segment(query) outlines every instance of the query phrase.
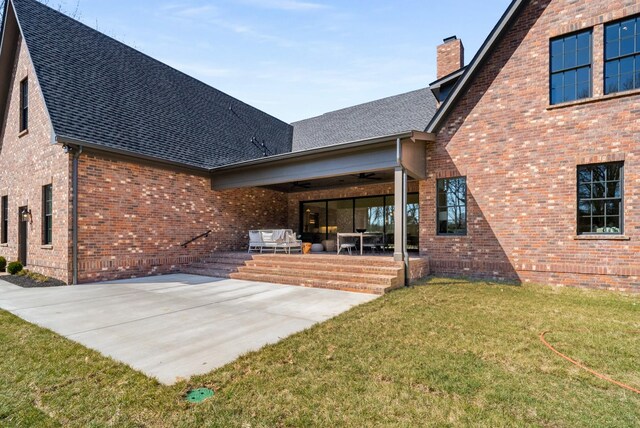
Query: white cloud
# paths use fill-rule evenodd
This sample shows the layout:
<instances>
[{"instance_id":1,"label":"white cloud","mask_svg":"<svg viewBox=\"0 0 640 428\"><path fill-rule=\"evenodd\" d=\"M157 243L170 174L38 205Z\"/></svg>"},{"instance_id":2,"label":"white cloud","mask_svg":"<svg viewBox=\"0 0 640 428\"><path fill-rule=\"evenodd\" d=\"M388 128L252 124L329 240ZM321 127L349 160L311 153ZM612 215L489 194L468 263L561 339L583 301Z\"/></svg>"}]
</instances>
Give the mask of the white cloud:
<instances>
[{"instance_id":1,"label":"white cloud","mask_svg":"<svg viewBox=\"0 0 640 428\"><path fill-rule=\"evenodd\" d=\"M290 39L262 32L250 26L250 25L235 23L227 19L212 19L210 22L222 28L255 40L262 42L269 42L281 47L288 48L293 47L298 45L298 43Z\"/></svg>"},{"instance_id":2,"label":"white cloud","mask_svg":"<svg viewBox=\"0 0 640 428\"><path fill-rule=\"evenodd\" d=\"M170 3L162 5L159 9L163 11L171 12L173 15L181 17L196 17L204 15L208 15L217 13L218 9L212 5L207 5L197 6L187 3Z\"/></svg>"},{"instance_id":3,"label":"white cloud","mask_svg":"<svg viewBox=\"0 0 640 428\"><path fill-rule=\"evenodd\" d=\"M192 17L201 16L205 14L209 14L218 11L214 6L206 5L207 6L192 7L188 7L181 9L176 12L176 15L184 17Z\"/></svg>"}]
</instances>

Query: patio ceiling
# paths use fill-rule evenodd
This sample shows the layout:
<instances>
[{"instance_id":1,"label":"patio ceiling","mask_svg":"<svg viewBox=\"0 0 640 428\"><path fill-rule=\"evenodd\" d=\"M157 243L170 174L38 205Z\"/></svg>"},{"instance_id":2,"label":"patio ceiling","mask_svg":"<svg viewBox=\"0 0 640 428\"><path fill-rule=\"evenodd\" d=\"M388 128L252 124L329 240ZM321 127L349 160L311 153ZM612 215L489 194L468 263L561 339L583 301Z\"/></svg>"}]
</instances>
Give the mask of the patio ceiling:
<instances>
[{"instance_id":1,"label":"patio ceiling","mask_svg":"<svg viewBox=\"0 0 640 428\"><path fill-rule=\"evenodd\" d=\"M298 181L276 184L262 187L287 193L336 188L358 186L375 184L390 183L394 183L394 171L391 169L383 171L370 172L332 177L310 180Z\"/></svg>"},{"instance_id":2,"label":"patio ceiling","mask_svg":"<svg viewBox=\"0 0 640 428\"><path fill-rule=\"evenodd\" d=\"M417 179L425 178L426 170L425 143L435 140L433 135L418 131L409 131L404 133L324 147L316 149L274 156L214 169L211 173L213 190L218 190L248 187L268 187L288 192L305 190L306 187L320 188L395 181L392 173L398 168L405 170L410 177Z\"/></svg>"}]
</instances>

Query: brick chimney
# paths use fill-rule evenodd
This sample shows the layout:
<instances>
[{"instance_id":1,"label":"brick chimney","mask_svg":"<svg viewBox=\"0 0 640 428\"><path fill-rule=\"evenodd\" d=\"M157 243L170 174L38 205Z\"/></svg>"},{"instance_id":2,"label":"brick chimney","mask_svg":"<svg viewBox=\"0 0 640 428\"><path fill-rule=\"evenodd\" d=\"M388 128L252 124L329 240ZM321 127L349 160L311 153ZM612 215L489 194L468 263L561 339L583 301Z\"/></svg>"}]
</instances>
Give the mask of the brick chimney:
<instances>
[{"instance_id":1,"label":"brick chimney","mask_svg":"<svg viewBox=\"0 0 640 428\"><path fill-rule=\"evenodd\" d=\"M437 47L437 78L439 79L460 69L464 66L464 47L461 40L454 36L443 39L443 43Z\"/></svg>"}]
</instances>

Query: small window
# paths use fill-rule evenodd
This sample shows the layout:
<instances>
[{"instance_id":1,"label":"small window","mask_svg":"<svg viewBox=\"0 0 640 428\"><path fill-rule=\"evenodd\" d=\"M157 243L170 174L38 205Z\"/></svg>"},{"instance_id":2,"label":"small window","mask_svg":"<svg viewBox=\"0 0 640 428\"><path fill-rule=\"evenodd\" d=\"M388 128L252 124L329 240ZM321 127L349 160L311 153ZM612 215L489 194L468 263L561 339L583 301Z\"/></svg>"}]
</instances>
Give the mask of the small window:
<instances>
[{"instance_id":1,"label":"small window","mask_svg":"<svg viewBox=\"0 0 640 428\"><path fill-rule=\"evenodd\" d=\"M592 34L591 30L551 40L550 53L551 70L550 83L550 94L551 104L555 104L591 97L592 89Z\"/></svg>"},{"instance_id":2,"label":"small window","mask_svg":"<svg viewBox=\"0 0 640 428\"><path fill-rule=\"evenodd\" d=\"M457 178L441 179L437 181L437 233L440 235L465 235L467 231L467 198L466 177L459 177Z\"/></svg>"},{"instance_id":3,"label":"small window","mask_svg":"<svg viewBox=\"0 0 640 428\"><path fill-rule=\"evenodd\" d=\"M47 185L43 187L43 229L42 235L43 237L43 245L52 245L52 185Z\"/></svg>"},{"instance_id":4,"label":"small window","mask_svg":"<svg viewBox=\"0 0 640 428\"><path fill-rule=\"evenodd\" d=\"M29 106L28 97L28 79L26 78L20 82L20 132L24 131L28 129L28 110Z\"/></svg>"},{"instance_id":5,"label":"small window","mask_svg":"<svg viewBox=\"0 0 640 428\"><path fill-rule=\"evenodd\" d=\"M640 17L636 17L605 26L605 94L609 94L633 89L640 88Z\"/></svg>"},{"instance_id":6,"label":"small window","mask_svg":"<svg viewBox=\"0 0 640 428\"><path fill-rule=\"evenodd\" d=\"M0 204L1 224L0 243L5 244L8 242L8 196L2 196Z\"/></svg>"},{"instance_id":7,"label":"small window","mask_svg":"<svg viewBox=\"0 0 640 428\"><path fill-rule=\"evenodd\" d=\"M578 234L623 234L623 163L606 163L581 166L578 167Z\"/></svg>"}]
</instances>

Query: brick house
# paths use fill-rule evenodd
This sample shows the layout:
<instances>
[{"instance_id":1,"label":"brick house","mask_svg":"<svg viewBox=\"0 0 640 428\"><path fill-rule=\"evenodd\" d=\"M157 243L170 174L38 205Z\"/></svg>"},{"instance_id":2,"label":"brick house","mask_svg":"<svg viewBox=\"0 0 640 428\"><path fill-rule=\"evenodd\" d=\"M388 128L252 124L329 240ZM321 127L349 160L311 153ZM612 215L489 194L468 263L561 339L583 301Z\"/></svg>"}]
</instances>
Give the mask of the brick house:
<instances>
[{"instance_id":1,"label":"brick house","mask_svg":"<svg viewBox=\"0 0 640 428\"><path fill-rule=\"evenodd\" d=\"M639 153L637 114L640 102L640 2L634 1L513 1L476 56L465 67L462 41L449 37L438 49L438 79L427 88L287 124L152 59L33 0L7 1L0 54L0 94L3 122L0 155L0 255L25 261L30 269L73 283L183 271L213 253L246 250L249 229L293 228L308 242L332 241L339 232L374 229L398 262L437 274L474 276L546 283L637 290L640 285L639 249L640 216L635 209L640 193L636 164ZM188 246L181 245L207 232Z\"/></svg>"}]
</instances>

